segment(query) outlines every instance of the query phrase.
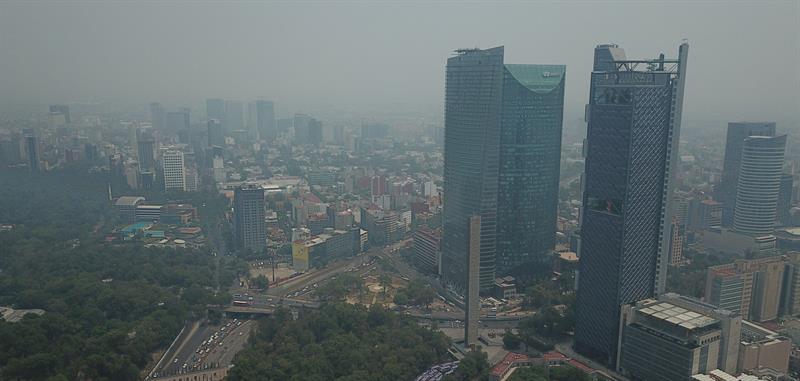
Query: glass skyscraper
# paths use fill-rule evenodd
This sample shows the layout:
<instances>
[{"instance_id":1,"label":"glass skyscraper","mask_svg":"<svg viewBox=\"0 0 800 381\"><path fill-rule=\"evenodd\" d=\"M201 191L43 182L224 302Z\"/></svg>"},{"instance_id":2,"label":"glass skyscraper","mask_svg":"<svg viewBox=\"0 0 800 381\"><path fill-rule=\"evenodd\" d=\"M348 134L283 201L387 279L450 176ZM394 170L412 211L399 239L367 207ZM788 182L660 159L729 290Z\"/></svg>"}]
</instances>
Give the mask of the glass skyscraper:
<instances>
[{"instance_id":1,"label":"glass skyscraper","mask_svg":"<svg viewBox=\"0 0 800 381\"><path fill-rule=\"evenodd\" d=\"M485 50L473 49L459 51L447 61L445 99L444 192L442 252L442 281L463 293L466 289L470 217L480 215L480 263L479 278L482 289L488 289L493 284L495 272L497 196L499 157L500 125L504 73L503 60L503 46Z\"/></svg>"},{"instance_id":2,"label":"glass skyscraper","mask_svg":"<svg viewBox=\"0 0 800 381\"><path fill-rule=\"evenodd\" d=\"M780 193L785 148L787 139L786 135L778 136L751 136L744 139L740 164L734 213L733 229L737 232L754 236L769 235L773 233L777 216L776 212Z\"/></svg>"},{"instance_id":3,"label":"glass skyscraper","mask_svg":"<svg viewBox=\"0 0 800 381\"><path fill-rule=\"evenodd\" d=\"M728 124L722 174L721 181L717 190L717 199L723 203L722 225L730 228L733 224L737 193L738 179L741 164L742 154L745 139L751 136L775 136L776 130L776 124L773 122L732 122Z\"/></svg>"},{"instance_id":4,"label":"glass skyscraper","mask_svg":"<svg viewBox=\"0 0 800 381\"><path fill-rule=\"evenodd\" d=\"M669 252L672 190L677 163L678 146L688 44L680 45L678 59L664 59L663 53L659 58L646 60L627 60L623 49L615 45L596 46L587 113L588 124L581 232L580 265L576 309L575 350L612 366L616 364L621 306L651 297L663 291Z\"/></svg>"},{"instance_id":5,"label":"glass skyscraper","mask_svg":"<svg viewBox=\"0 0 800 381\"><path fill-rule=\"evenodd\" d=\"M528 65L506 64L504 70L503 98L501 122L497 224L497 244L496 265L498 274L506 274L515 269L534 261L542 262L554 248L557 216L558 190L564 97L565 65Z\"/></svg>"},{"instance_id":6,"label":"glass skyscraper","mask_svg":"<svg viewBox=\"0 0 800 381\"><path fill-rule=\"evenodd\" d=\"M445 282L462 291L466 289L467 237L469 218L475 215L481 216L480 251L480 284L482 291L492 287L496 273L504 274L519 266L541 258L554 247L562 127L565 65L504 65L503 48L461 50L447 61L445 127L444 223L442 243L442 273Z\"/></svg>"}]
</instances>

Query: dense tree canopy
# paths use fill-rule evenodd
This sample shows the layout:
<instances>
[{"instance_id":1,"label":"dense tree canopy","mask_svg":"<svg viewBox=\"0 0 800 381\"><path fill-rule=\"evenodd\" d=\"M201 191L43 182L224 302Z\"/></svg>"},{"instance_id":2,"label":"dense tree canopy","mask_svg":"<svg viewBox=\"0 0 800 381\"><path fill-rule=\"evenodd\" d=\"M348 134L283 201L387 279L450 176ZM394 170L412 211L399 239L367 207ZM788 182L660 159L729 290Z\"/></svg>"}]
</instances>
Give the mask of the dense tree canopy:
<instances>
[{"instance_id":1,"label":"dense tree canopy","mask_svg":"<svg viewBox=\"0 0 800 381\"><path fill-rule=\"evenodd\" d=\"M11 231L0 232L0 304L20 309L33 308L46 310L43 316L28 315L18 322L0 321L0 380L138 380L153 351L167 346L189 317L203 315L206 304L226 301L213 295L215 263L213 256L202 250L182 250L147 248L137 244L109 245L101 241L103 226L112 223L114 218L103 179L86 174L74 173L33 174L0 172L0 222L15 224ZM232 279L233 266L223 266L219 279Z\"/></svg>"},{"instance_id":2,"label":"dense tree canopy","mask_svg":"<svg viewBox=\"0 0 800 381\"><path fill-rule=\"evenodd\" d=\"M229 378L233 381L247 380L316 381L330 380L351 381L383 380L387 381L412 380L431 365L445 361L449 344L447 338L442 334L420 326L413 321L375 306L369 310L364 307L340 303L324 305L320 310L308 310L300 312L296 321L288 310L278 310L273 316L260 322L248 348L237 354Z\"/></svg>"},{"instance_id":3,"label":"dense tree canopy","mask_svg":"<svg viewBox=\"0 0 800 381\"><path fill-rule=\"evenodd\" d=\"M548 369L543 366L525 367L517 368L508 380L511 381L589 381L590 377L585 373L578 369L571 366L566 365L564 366L553 366Z\"/></svg>"}]
</instances>

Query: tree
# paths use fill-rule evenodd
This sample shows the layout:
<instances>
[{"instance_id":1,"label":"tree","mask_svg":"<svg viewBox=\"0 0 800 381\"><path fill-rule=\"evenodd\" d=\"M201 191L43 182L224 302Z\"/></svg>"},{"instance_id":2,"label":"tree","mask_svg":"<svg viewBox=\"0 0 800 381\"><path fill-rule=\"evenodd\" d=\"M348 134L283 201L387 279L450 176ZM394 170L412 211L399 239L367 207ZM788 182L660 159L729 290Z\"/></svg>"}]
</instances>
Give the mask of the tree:
<instances>
[{"instance_id":1,"label":"tree","mask_svg":"<svg viewBox=\"0 0 800 381\"><path fill-rule=\"evenodd\" d=\"M510 329L506 329L506 330L503 336L503 344L505 348L511 350L518 349L522 341L519 336L515 335Z\"/></svg>"},{"instance_id":2,"label":"tree","mask_svg":"<svg viewBox=\"0 0 800 381\"><path fill-rule=\"evenodd\" d=\"M579 369L574 367L565 365L566 366L550 367L550 379L553 381L590 381L591 379L588 375Z\"/></svg>"},{"instance_id":3,"label":"tree","mask_svg":"<svg viewBox=\"0 0 800 381\"><path fill-rule=\"evenodd\" d=\"M521 367L516 369L508 380L509 381L550 381L550 378L548 376L548 369L543 366L537 366L533 367Z\"/></svg>"},{"instance_id":4,"label":"tree","mask_svg":"<svg viewBox=\"0 0 800 381\"><path fill-rule=\"evenodd\" d=\"M262 274L261 274L256 277L250 279L250 285L255 288L263 290L267 290L269 285L269 281L267 277Z\"/></svg>"},{"instance_id":5,"label":"tree","mask_svg":"<svg viewBox=\"0 0 800 381\"><path fill-rule=\"evenodd\" d=\"M408 380L412 379L434 364L446 361L449 340L442 334L420 326L410 319L397 315L377 306L367 309L362 306L339 303L327 303L319 310L301 311L296 321L284 310L280 309L270 317L259 322L258 328L251 338L251 345L236 356L228 378L233 381L250 380L326 380L349 381L374 380Z\"/></svg>"},{"instance_id":6,"label":"tree","mask_svg":"<svg viewBox=\"0 0 800 381\"><path fill-rule=\"evenodd\" d=\"M379 280L380 285L383 287L383 293L384 297L386 296L387 288L387 286L391 285L391 277L384 273L380 275Z\"/></svg>"},{"instance_id":7,"label":"tree","mask_svg":"<svg viewBox=\"0 0 800 381\"><path fill-rule=\"evenodd\" d=\"M444 380L449 381L488 381L490 366L488 362L488 357L486 353L479 350L474 350L467 353L460 362L455 372L451 375L446 377Z\"/></svg>"}]
</instances>

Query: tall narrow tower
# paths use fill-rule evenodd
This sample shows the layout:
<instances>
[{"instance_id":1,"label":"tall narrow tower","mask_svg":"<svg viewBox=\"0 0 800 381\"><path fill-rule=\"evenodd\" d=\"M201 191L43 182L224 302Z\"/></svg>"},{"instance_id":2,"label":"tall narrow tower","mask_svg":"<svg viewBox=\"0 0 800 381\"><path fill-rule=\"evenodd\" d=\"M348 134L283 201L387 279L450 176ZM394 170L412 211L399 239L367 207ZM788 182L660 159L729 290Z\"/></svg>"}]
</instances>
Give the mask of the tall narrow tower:
<instances>
[{"instance_id":1,"label":"tall narrow tower","mask_svg":"<svg viewBox=\"0 0 800 381\"><path fill-rule=\"evenodd\" d=\"M474 49L460 50L447 61L445 99L444 191L442 254L442 275L443 281L460 292L466 291L468 273L467 264L470 218L475 215L481 216L480 249L480 282L483 289L488 289L493 284L495 272L496 237L500 126L504 70L503 63L503 46L484 50Z\"/></svg>"},{"instance_id":2,"label":"tall narrow tower","mask_svg":"<svg viewBox=\"0 0 800 381\"><path fill-rule=\"evenodd\" d=\"M779 136L751 136L744 139L737 182L736 203L734 211L733 229L737 232L753 236L771 235L774 231L777 213L777 208L780 191L785 148L787 139L786 135Z\"/></svg>"},{"instance_id":3,"label":"tall narrow tower","mask_svg":"<svg viewBox=\"0 0 800 381\"><path fill-rule=\"evenodd\" d=\"M657 59L627 60L624 51L616 45L598 45L595 50L594 68L591 75L590 102L587 108L588 121L585 176L581 230L580 275L577 294L575 349L612 366L616 365L621 306L654 296L664 288L669 257L671 207L674 173L676 168L688 44L680 45L678 59L665 59L662 53Z\"/></svg>"},{"instance_id":4,"label":"tall narrow tower","mask_svg":"<svg viewBox=\"0 0 800 381\"><path fill-rule=\"evenodd\" d=\"M480 286L480 280L479 276L480 268L481 222L481 218L478 214L469 218L468 234L469 239L467 261L466 266L468 271L467 280L467 289L465 301L465 339L464 346L468 348L474 344L478 344L478 324L480 309L480 300L479 296Z\"/></svg>"},{"instance_id":5,"label":"tall narrow tower","mask_svg":"<svg viewBox=\"0 0 800 381\"><path fill-rule=\"evenodd\" d=\"M265 212L264 189L258 186L251 184L247 184L236 188L234 192L234 227L237 246L242 249L246 249L256 251L262 250L266 245L266 231Z\"/></svg>"},{"instance_id":6,"label":"tall narrow tower","mask_svg":"<svg viewBox=\"0 0 800 381\"><path fill-rule=\"evenodd\" d=\"M716 192L718 200L722 202L722 225L729 228L733 226L734 214L736 203L739 172L741 165L742 156L745 139L754 136L775 136L776 130L776 124L773 122L730 122L727 129L726 142L721 180Z\"/></svg>"}]
</instances>

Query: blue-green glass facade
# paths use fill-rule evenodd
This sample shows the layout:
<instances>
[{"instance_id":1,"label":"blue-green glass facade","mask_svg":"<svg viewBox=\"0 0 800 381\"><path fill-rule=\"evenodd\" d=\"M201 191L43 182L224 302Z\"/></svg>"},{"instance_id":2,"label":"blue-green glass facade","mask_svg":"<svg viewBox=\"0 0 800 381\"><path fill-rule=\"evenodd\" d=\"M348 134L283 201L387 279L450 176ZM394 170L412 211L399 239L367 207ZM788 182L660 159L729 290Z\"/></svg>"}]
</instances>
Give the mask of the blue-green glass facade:
<instances>
[{"instance_id":1,"label":"blue-green glass facade","mask_svg":"<svg viewBox=\"0 0 800 381\"><path fill-rule=\"evenodd\" d=\"M554 248L556 227L564 96L565 65L518 65L506 64L504 68L504 80L501 125L497 223L497 274L503 275L534 261L543 261Z\"/></svg>"}]
</instances>

